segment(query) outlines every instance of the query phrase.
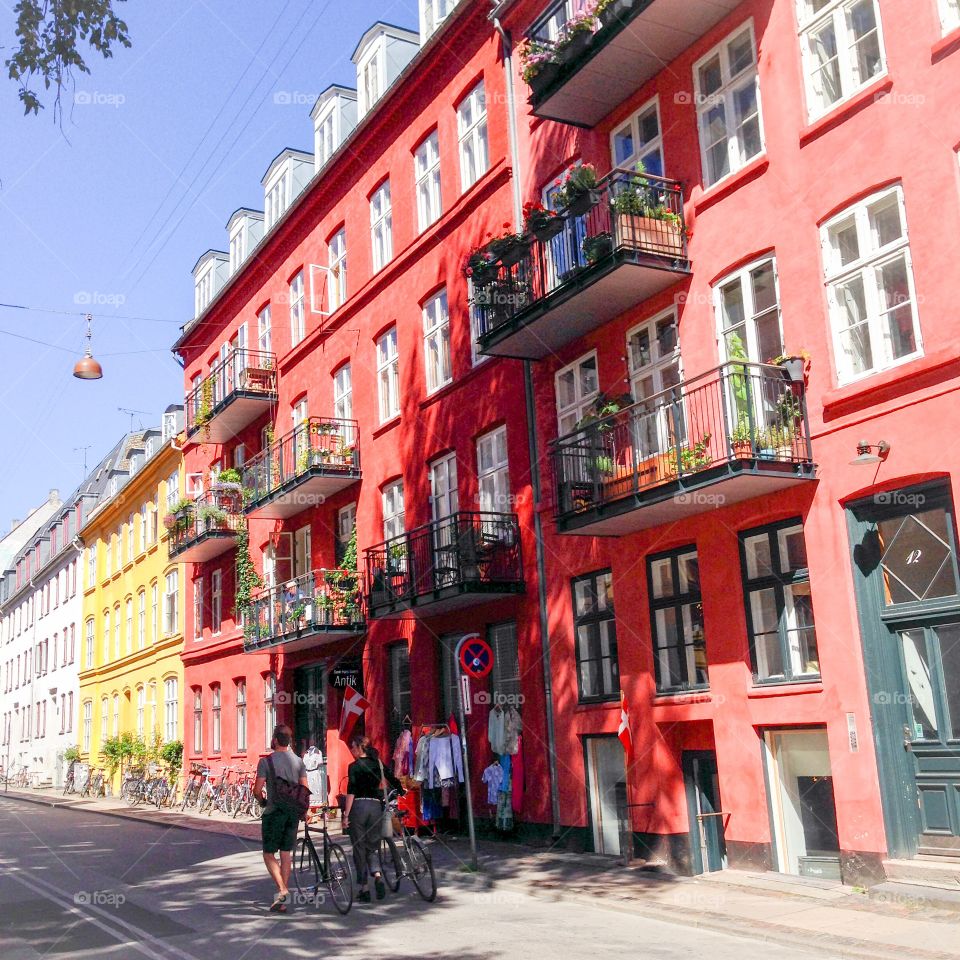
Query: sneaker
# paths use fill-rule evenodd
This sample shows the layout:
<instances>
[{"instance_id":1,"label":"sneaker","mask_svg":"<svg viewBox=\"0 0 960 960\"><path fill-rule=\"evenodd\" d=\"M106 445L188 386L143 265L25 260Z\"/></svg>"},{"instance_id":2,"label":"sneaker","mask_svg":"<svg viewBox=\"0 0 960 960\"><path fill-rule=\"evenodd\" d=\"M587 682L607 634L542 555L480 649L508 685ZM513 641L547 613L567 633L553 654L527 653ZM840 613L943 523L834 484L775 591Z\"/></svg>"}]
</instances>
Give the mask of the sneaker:
<instances>
[{"instance_id":1,"label":"sneaker","mask_svg":"<svg viewBox=\"0 0 960 960\"><path fill-rule=\"evenodd\" d=\"M386 893L386 887L384 881L379 877L375 877L374 880L376 895L376 900L384 900Z\"/></svg>"},{"instance_id":2,"label":"sneaker","mask_svg":"<svg viewBox=\"0 0 960 960\"><path fill-rule=\"evenodd\" d=\"M367 890L365 891L360 891L357 896L357 903L371 903L371 893Z\"/></svg>"}]
</instances>

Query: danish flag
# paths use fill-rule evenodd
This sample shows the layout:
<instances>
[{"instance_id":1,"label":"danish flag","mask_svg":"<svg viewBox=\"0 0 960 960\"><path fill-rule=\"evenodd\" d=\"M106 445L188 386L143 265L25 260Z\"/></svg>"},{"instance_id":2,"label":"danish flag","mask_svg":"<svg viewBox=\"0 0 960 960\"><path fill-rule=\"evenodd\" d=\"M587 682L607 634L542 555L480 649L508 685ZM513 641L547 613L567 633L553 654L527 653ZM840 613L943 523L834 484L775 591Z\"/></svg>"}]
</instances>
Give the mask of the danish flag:
<instances>
[{"instance_id":1,"label":"danish flag","mask_svg":"<svg viewBox=\"0 0 960 960\"><path fill-rule=\"evenodd\" d=\"M621 689L620 703L621 707L620 722L618 730L618 736L623 746L625 752L628 765L632 763L633 759L633 742L630 724L629 711L625 695Z\"/></svg>"},{"instance_id":2,"label":"danish flag","mask_svg":"<svg viewBox=\"0 0 960 960\"><path fill-rule=\"evenodd\" d=\"M348 684L344 692L339 729L339 738L344 742L348 741L355 725L360 716L370 707L370 703L357 691Z\"/></svg>"}]
</instances>

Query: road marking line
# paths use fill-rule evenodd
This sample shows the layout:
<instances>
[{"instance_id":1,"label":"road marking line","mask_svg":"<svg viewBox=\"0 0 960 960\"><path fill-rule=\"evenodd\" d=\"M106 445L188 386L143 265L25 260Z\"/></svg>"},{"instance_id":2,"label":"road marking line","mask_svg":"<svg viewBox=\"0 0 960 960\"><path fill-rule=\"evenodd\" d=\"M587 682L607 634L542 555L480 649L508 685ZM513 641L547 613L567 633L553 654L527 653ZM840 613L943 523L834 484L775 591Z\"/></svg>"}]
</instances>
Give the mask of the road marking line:
<instances>
[{"instance_id":1,"label":"road marking line","mask_svg":"<svg viewBox=\"0 0 960 960\"><path fill-rule=\"evenodd\" d=\"M176 947L163 941L141 928L107 912L92 903L84 904L84 910L79 909L69 892L63 890L47 881L34 877L32 881L17 875L23 872L22 867L7 871L7 876L36 893L76 914L116 938L120 942L126 942L118 931L90 916L89 912L95 913L110 923L120 927L140 940L153 946L154 950L149 950L135 940L130 944L141 954L155 960L157 950L165 951L181 960L199 960L195 956L180 950Z\"/></svg>"}]
</instances>

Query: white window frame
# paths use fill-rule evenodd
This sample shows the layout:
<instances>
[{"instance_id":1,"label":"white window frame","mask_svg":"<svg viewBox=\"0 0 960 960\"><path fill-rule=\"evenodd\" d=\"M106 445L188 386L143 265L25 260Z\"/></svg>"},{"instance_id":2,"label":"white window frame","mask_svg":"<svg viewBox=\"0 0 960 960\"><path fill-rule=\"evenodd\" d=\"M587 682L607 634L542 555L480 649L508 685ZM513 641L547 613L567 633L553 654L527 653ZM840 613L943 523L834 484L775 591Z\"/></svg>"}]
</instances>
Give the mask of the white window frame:
<instances>
[{"instance_id":1,"label":"white window frame","mask_svg":"<svg viewBox=\"0 0 960 960\"><path fill-rule=\"evenodd\" d=\"M176 677L169 677L164 682L164 741L168 743L177 740L179 722L179 698L178 681Z\"/></svg>"},{"instance_id":2,"label":"white window frame","mask_svg":"<svg viewBox=\"0 0 960 960\"><path fill-rule=\"evenodd\" d=\"M402 535L405 531L404 485L402 479L397 479L385 485L382 490L383 534L385 541Z\"/></svg>"},{"instance_id":3,"label":"white window frame","mask_svg":"<svg viewBox=\"0 0 960 960\"><path fill-rule=\"evenodd\" d=\"M479 511L484 512L502 513L509 512L511 497L506 425L502 425L477 438L476 443Z\"/></svg>"},{"instance_id":4,"label":"white window frame","mask_svg":"<svg viewBox=\"0 0 960 960\"><path fill-rule=\"evenodd\" d=\"M461 183L461 193L465 192L480 179L489 167L489 156L486 101L484 81L480 80L457 105L457 117Z\"/></svg>"},{"instance_id":5,"label":"white window frame","mask_svg":"<svg viewBox=\"0 0 960 960\"><path fill-rule=\"evenodd\" d=\"M848 16L849 9L865 0L833 0L815 13L808 13L809 0L797 0L798 27L808 118L812 120L832 110L849 99L865 86L888 73L886 55L878 0L869 0L873 6L880 61L878 72L866 77L860 77L856 62L855 43ZM839 96L828 103L816 89L815 77L822 72L810 46L814 36L828 24L832 26L837 51L836 58L840 84Z\"/></svg>"},{"instance_id":6,"label":"white window frame","mask_svg":"<svg viewBox=\"0 0 960 960\"><path fill-rule=\"evenodd\" d=\"M247 750L247 713L246 680L240 680L235 682L236 735L236 746L238 754Z\"/></svg>"},{"instance_id":7,"label":"white window frame","mask_svg":"<svg viewBox=\"0 0 960 960\"><path fill-rule=\"evenodd\" d=\"M222 569L217 569L212 571L211 576L211 630L213 635L220 635L222 628L223 595L222 582Z\"/></svg>"},{"instance_id":8,"label":"white window frame","mask_svg":"<svg viewBox=\"0 0 960 960\"><path fill-rule=\"evenodd\" d=\"M393 257L392 231L392 213L390 187L390 182L388 178L371 194L369 203L370 213L372 257L372 267L374 272L379 272Z\"/></svg>"},{"instance_id":9,"label":"white window frame","mask_svg":"<svg viewBox=\"0 0 960 960\"><path fill-rule=\"evenodd\" d=\"M398 329L394 324L377 339L376 346L379 424L384 424L400 416Z\"/></svg>"},{"instance_id":10,"label":"white window frame","mask_svg":"<svg viewBox=\"0 0 960 960\"><path fill-rule=\"evenodd\" d=\"M93 703L91 700L85 700L83 706L83 752L89 754L91 749L92 741Z\"/></svg>"},{"instance_id":11,"label":"white window frame","mask_svg":"<svg viewBox=\"0 0 960 960\"><path fill-rule=\"evenodd\" d=\"M423 232L432 224L438 220L442 213L441 179L438 131L434 130L417 145L414 155L414 170L419 232Z\"/></svg>"},{"instance_id":12,"label":"white window frame","mask_svg":"<svg viewBox=\"0 0 960 960\"><path fill-rule=\"evenodd\" d=\"M85 632L85 640L86 644L85 655L85 669L91 669L94 664L95 642L95 619L91 617L86 621Z\"/></svg>"},{"instance_id":13,"label":"white window frame","mask_svg":"<svg viewBox=\"0 0 960 960\"><path fill-rule=\"evenodd\" d=\"M194 604L194 640L201 640L204 622L204 581L202 575L193 580Z\"/></svg>"},{"instance_id":14,"label":"white window frame","mask_svg":"<svg viewBox=\"0 0 960 960\"><path fill-rule=\"evenodd\" d=\"M351 363L347 361L338 367L333 376L333 415L335 419L346 420L353 420L352 387L352 374Z\"/></svg>"},{"instance_id":15,"label":"white window frame","mask_svg":"<svg viewBox=\"0 0 960 960\"><path fill-rule=\"evenodd\" d=\"M347 253L345 228L341 228L328 240L328 266L330 277L328 295L328 312L331 314L347 301Z\"/></svg>"},{"instance_id":16,"label":"white window frame","mask_svg":"<svg viewBox=\"0 0 960 960\"><path fill-rule=\"evenodd\" d=\"M960 0L938 0L938 10L940 19L942 34L944 36L960 28Z\"/></svg>"},{"instance_id":17,"label":"white window frame","mask_svg":"<svg viewBox=\"0 0 960 960\"><path fill-rule=\"evenodd\" d=\"M164 636L170 636L177 633L179 621L178 600L179 585L178 578L178 570L170 570L165 576L163 624Z\"/></svg>"},{"instance_id":18,"label":"white window frame","mask_svg":"<svg viewBox=\"0 0 960 960\"><path fill-rule=\"evenodd\" d=\"M145 590L138 591L138 616L137 639L138 649L143 650L146 645L146 595Z\"/></svg>"},{"instance_id":19,"label":"white window frame","mask_svg":"<svg viewBox=\"0 0 960 960\"><path fill-rule=\"evenodd\" d=\"M272 672L264 676L264 715L265 737L265 749L270 751L273 732L277 722L276 704L277 684L276 674Z\"/></svg>"},{"instance_id":20,"label":"white window frame","mask_svg":"<svg viewBox=\"0 0 960 960\"><path fill-rule=\"evenodd\" d=\"M658 96L654 96L643 104L639 109L610 133L610 154L612 167L617 168L635 169L638 162L654 153L659 155L661 175L667 175L663 150L663 139ZM640 119L652 111L656 119L657 133L655 138L641 144L641 132ZM626 131L631 138L634 148L631 154L623 158L618 158L616 149L617 137L623 135ZM647 172L658 176L658 172L645 166Z\"/></svg>"},{"instance_id":21,"label":"white window frame","mask_svg":"<svg viewBox=\"0 0 960 960\"><path fill-rule=\"evenodd\" d=\"M457 459L455 453L450 453L429 462L431 520L439 521L456 514L459 510L459 503L457 473Z\"/></svg>"},{"instance_id":22,"label":"white window frame","mask_svg":"<svg viewBox=\"0 0 960 960\"><path fill-rule=\"evenodd\" d=\"M757 48L753 20L749 19L730 33L719 43L693 65L693 75L701 165L704 188L711 187L731 176L755 159L764 155L766 149L759 82ZM744 155L736 131L730 119L736 116L734 94L745 87L748 81L752 81L755 87L759 142L759 150L749 157ZM707 144L704 139L705 121L710 109L722 100L725 122L728 170L715 178L710 175L707 157ZM732 41L739 38L745 31L749 32L753 54L752 65L744 68L734 76L730 75L729 47ZM721 70L721 86L715 91L705 95L700 87L700 67L719 54Z\"/></svg>"},{"instance_id":23,"label":"white window frame","mask_svg":"<svg viewBox=\"0 0 960 960\"><path fill-rule=\"evenodd\" d=\"M748 362L769 363L783 352L783 330L778 268L775 254L768 254L741 267L716 281L711 288L719 353L722 363L732 359L729 353L724 322L722 293L724 288L734 283L739 284L744 311L745 339L741 337ZM758 312L753 289L752 274L768 262L772 267L780 348L776 355L765 357L761 355L757 325Z\"/></svg>"},{"instance_id":24,"label":"white window frame","mask_svg":"<svg viewBox=\"0 0 960 960\"><path fill-rule=\"evenodd\" d=\"M211 753L220 755L222 746L222 687L220 683L215 683L211 685Z\"/></svg>"},{"instance_id":25,"label":"white window frame","mask_svg":"<svg viewBox=\"0 0 960 960\"><path fill-rule=\"evenodd\" d=\"M427 395L431 394L452 382L453 378L450 344L449 315L446 289L444 288L425 301L422 308L424 333L424 357Z\"/></svg>"},{"instance_id":26,"label":"white window frame","mask_svg":"<svg viewBox=\"0 0 960 960\"><path fill-rule=\"evenodd\" d=\"M361 117L368 113L383 94L385 88L382 53L383 47L382 37L372 44L369 53L357 65L357 78L358 112Z\"/></svg>"},{"instance_id":27,"label":"white window frame","mask_svg":"<svg viewBox=\"0 0 960 960\"><path fill-rule=\"evenodd\" d=\"M555 388L555 399L559 436L564 436L574 432L574 424L584 417L589 407L599 394L599 377L597 351L593 350L557 371L554 378ZM575 399L571 404L561 405L559 386L562 377L571 371L574 373ZM595 390L583 392L581 370L592 359L596 386ZM570 427L564 427L564 421L572 417Z\"/></svg>"},{"instance_id":28,"label":"white window frame","mask_svg":"<svg viewBox=\"0 0 960 960\"><path fill-rule=\"evenodd\" d=\"M849 206L821 226L821 242L823 253L826 289L838 383L842 385L859 380L906 363L923 355L923 345L902 186L897 184L866 197ZM904 259L909 298L912 310L915 351L895 359L888 352L880 324L880 316L884 311L880 302L876 271L900 256ZM840 320L843 316L836 292L839 285L858 276L862 278L867 316L866 323L874 363L871 368L859 373L853 372L845 361L846 353L842 345ZM895 196L900 218L901 237L881 247L874 246L875 236L870 224L869 210L891 197ZM832 230L852 217L855 223L860 255L857 260L845 265L840 265L838 253L831 240Z\"/></svg>"},{"instance_id":29,"label":"white window frame","mask_svg":"<svg viewBox=\"0 0 960 960\"><path fill-rule=\"evenodd\" d=\"M289 303L291 338L291 346L295 346L303 340L306 334L304 288L304 276L302 268L292 279L289 285Z\"/></svg>"},{"instance_id":30,"label":"white window frame","mask_svg":"<svg viewBox=\"0 0 960 960\"><path fill-rule=\"evenodd\" d=\"M272 353L272 336L271 305L267 304L257 313L257 332L258 350L263 353Z\"/></svg>"}]
</instances>

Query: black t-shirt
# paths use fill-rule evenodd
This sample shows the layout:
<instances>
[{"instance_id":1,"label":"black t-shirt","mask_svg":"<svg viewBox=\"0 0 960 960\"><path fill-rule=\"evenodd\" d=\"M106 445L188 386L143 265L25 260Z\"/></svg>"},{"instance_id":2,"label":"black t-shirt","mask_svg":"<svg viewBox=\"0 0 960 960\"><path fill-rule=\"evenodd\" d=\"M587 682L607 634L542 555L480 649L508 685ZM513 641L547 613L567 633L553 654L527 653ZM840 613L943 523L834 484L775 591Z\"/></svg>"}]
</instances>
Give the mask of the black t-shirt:
<instances>
[{"instance_id":1,"label":"black t-shirt","mask_svg":"<svg viewBox=\"0 0 960 960\"><path fill-rule=\"evenodd\" d=\"M357 798L383 799L383 794L380 787L381 777L380 762L370 757L361 757L352 762L348 769L348 785L347 792ZM383 769L384 777L391 788L402 792L402 788L400 783L385 763Z\"/></svg>"}]
</instances>

